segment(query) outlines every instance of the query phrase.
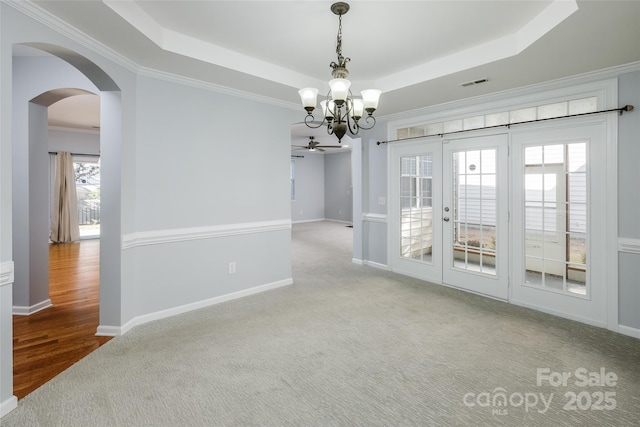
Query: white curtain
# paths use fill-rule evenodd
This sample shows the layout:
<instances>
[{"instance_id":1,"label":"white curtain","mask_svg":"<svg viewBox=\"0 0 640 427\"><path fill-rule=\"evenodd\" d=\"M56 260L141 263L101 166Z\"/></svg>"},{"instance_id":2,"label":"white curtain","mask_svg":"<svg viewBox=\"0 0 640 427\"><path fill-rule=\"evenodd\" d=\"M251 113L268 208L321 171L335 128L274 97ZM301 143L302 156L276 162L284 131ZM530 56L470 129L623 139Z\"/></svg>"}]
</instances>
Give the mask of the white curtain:
<instances>
[{"instance_id":1,"label":"white curtain","mask_svg":"<svg viewBox=\"0 0 640 427\"><path fill-rule=\"evenodd\" d=\"M54 201L51 225L51 240L58 243L79 241L80 237L78 221L76 189L75 176L72 157L69 152L59 152L56 157L56 163L54 195Z\"/></svg>"}]
</instances>

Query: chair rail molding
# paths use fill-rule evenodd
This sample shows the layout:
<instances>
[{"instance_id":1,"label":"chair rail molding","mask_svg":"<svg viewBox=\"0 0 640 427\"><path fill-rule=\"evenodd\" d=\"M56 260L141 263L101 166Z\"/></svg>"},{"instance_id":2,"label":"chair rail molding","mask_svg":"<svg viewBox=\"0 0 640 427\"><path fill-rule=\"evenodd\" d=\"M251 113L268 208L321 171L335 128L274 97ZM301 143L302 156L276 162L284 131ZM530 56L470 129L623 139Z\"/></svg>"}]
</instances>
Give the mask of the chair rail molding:
<instances>
[{"instance_id":1,"label":"chair rail molding","mask_svg":"<svg viewBox=\"0 0 640 427\"><path fill-rule=\"evenodd\" d=\"M122 240L122 249L124 250L140 246L163 244L204 239L268 232L287 230L291 230L291 219L279 220L232 224L199 227L195 227L137 232L123 235Z\"/></svg>"},{"instance_id":2,"label":"chair rail molding","mask_svg":"<svg viewBox=\"0 0 640 427\"><path fill-rule=\"evenodd\" d=\"M621 252L635 254L640 254L640 239L636 238L626 238L618 237L618 251Z\"/></svg>"},{"instance_id":3,"label":"chair rail molding","mask_svg":"<svg viewBox=\"0 0 640 427\"><path fill-rule=\"evenodd\" d=\"M13 261L8 261L0 263L0 287L3 286L12 284L14 280L14 265Z\"/></svg>"},{"instance_id":4,"label":"chair rail molding","mask_svg":"<svg viewBox=\"0 0 640 427\"><path fill-rule=\"evenodd\" d=\"M363 221L372 222L383 223L387 223L387 215L385 214L371 213L364 213L363 216Z\"/></svg>"}]
</instances>

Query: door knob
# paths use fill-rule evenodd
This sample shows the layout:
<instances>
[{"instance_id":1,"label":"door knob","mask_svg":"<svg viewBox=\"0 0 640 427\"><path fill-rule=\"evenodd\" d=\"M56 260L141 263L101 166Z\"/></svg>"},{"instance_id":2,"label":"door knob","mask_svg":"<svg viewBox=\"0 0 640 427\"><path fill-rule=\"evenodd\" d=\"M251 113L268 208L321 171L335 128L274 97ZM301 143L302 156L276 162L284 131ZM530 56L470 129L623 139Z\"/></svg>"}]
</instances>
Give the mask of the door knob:
<instances>
[{"instance_id":1,"label":"door knob","mask_svg":"<svg viewBox=\"0 0 640 427\"><path fill-rule=\"evenodd\" d=\"M445 217L442 219L446 222L448 222L450 220L449 217Z\"/></svg>"}]
</instances>

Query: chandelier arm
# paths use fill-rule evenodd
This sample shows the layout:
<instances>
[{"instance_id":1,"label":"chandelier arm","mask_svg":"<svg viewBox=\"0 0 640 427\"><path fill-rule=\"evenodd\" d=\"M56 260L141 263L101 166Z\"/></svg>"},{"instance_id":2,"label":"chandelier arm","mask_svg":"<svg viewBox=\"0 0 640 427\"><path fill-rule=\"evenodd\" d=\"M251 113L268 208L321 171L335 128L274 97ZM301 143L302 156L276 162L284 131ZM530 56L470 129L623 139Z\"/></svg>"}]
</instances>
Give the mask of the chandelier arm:
<instances>
[{"instance_id":1,"label":"chandelier arm","mask_svg":"<svg viewBox=\"0 0 640 427\"><path fill-rule=\"evenodd\" d=\"M317 125L313 125L313 123L315 119L313 115L311 114L307 114L309 115L305 116L304 122L306 126L313 129L317 129L325 124L326 120L327 119L323 118L322 122Z\"/></svg>"},{"instance_id":2,"label":"chandelier arm","mask_svg":"<svg viewBox=\"0 0 640 427\"><path fill-rule=\"evenodd\" d=\"M376 122L375 116L369 115L365 117L363 117L365 122L368 124L371 122L373 122L368 126L363 126L362 122L359 122L358 125L359 128L367 130L371 129L375 126Z\"/></svg>"},{"instance_id":3,"label":"chandelier arm","mask_svg":"<svg viewBox=\"0 0 640 427\"><path fill-rule=\"evenodd\" d=\"M360 127L357 121L347 112L347 123L349 131L352 135L357 135Z\"/></svg>"}]
</instances>

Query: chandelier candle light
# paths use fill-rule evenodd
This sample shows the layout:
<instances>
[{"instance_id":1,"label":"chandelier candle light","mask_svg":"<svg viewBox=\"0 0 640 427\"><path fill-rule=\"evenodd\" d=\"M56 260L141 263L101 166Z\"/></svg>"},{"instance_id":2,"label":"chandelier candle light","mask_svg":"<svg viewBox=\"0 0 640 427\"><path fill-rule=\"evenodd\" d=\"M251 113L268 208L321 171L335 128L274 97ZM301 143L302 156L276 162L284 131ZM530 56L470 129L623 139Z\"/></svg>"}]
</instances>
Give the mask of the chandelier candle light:
<instances>
[{"instance_id":1,"label":"chandelier candle light","mask_svg":"<svg viewBox=\"0 0 640 427\"><path fill-rule=\"evenodd\" d=\"M362 98L354 98L350 90L351 83L347 78L349 74L346 65L351 59L342 55L342 16L349 11L350 5L341 1L331 5L331 11L339 17L339 22L336 51L337 55L337 61L330 64L333 78L329 83L330 89L326 100L321 101L323 119L320 124L314 125L314 118L313 113L317 104L318 88L302 88L299 92L303 106L307 113L304 122L309 128L319 128L326 123L328 134L335 134L339 143L348 130L353 135L357 135L359 129L369 129L374 128L376 121L372 114L377 108L381 90L369 89L361 91ZM365 125L360 121L365 111L369 114L364 119Z\"/></svg>"}]
</instances>

